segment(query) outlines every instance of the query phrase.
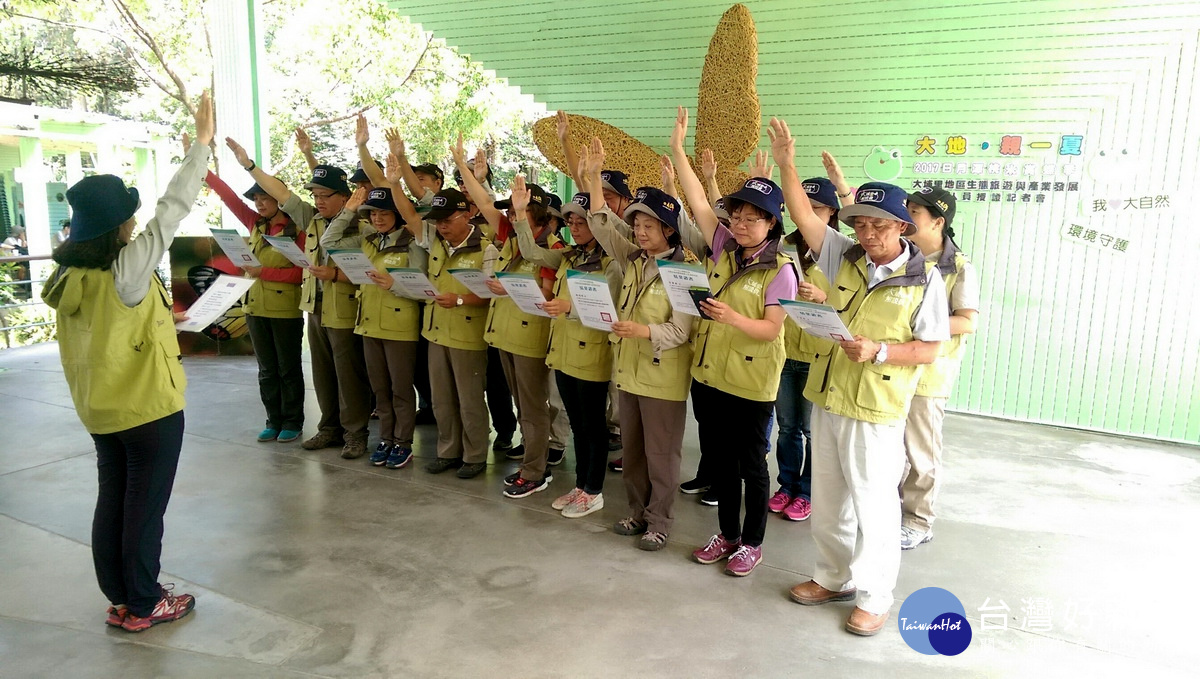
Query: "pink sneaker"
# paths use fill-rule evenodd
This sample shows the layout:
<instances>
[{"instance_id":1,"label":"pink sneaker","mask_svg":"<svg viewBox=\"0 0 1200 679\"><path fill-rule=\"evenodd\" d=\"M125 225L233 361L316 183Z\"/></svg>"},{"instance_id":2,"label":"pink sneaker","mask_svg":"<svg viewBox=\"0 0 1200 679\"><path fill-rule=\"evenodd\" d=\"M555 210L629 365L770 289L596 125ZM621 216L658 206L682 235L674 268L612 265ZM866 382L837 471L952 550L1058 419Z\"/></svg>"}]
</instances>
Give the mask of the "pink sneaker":
<instances>
[{"instance_id":1,"label":"pink sneaker","mask_svg":"<svg viewBox=\"0 0 1200 679\"><path fill-rule=\"evenodd\" d=\"M124 605L118 606L110 606L107 611L106 625L114 627L121 627L128 613L128 608Z\"/></svg>"},{"instance_id":2,"label":"pink sneaker","mask_svg":"<svg viewBox=\"0 0 1200 679\"><path fill-rule=\"evenodd\" d=\"M761 547L753 547L741 545L730 557L725 570L726 574L734 576L742 577L750 574L761 560L762 555Z\"/></svg>"},{"instance_id":3,"label":"pink sneaker","mask_svg":"<svg viewBox=\"0 0 1200 679\"><path fill-rule=\"evenodd\" d=\"M780 489L771 497L768 503L768 508L771 513L781 513L792 501L792 497L784 490Z\"/></svg>"},{"instance_id":4,"label":"pink sneaker","mask_svg":"<svg viewBox=\"0 0 1200 679\"><path fill-rule=\"evenodd\" d=\"M195 600L193 596L189 594L172 595L169 585L162 588L161 597L148 617L139 617L131 612L127 613L120 627L128 632L140 632L158 624L174 621L187 615L194 608Z\"/></svg>"},{"instance_id":5,"label":"pink sneaker","mask_svg":"<svg viewBox=\"0 0 1200 679\"><path fill-rule=\"evenodd\" d=\"M728 557L736 551L741 545L740 537L736 542L728 542L720 533L711 537L707 544L703 547L694 551L692 555L695 560L702 564L712 564Z\"/></svg>"},{"instance_id":6,"label":"pink sneaker","mask_svg":"<svg viewBox=\"0 0 1200 679\"><path fill-rule=\"evenodd\" d=\"M811 509L811 504L808 498L801 497L796 497L783 511L784 518L793 521L802 521L806 520L810 517Z\"/></svg>"}]
</instances>

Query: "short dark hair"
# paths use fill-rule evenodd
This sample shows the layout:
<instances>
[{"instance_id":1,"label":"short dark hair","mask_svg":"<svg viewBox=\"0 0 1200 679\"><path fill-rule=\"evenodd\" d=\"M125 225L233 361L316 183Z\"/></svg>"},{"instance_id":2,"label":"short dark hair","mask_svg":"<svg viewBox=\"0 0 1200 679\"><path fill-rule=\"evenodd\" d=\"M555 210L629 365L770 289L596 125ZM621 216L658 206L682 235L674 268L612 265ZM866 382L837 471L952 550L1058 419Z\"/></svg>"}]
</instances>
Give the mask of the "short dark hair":
<instances>
[{"instance_id":1,"label":"short dark hair","mask_svg":"<svg viewBox=\"0 0 1200 679\"><path fill-rule=\"evenodd\" d=\"M62 267L69 267L108 270L115 261L121 249L126 245L120 238L120 228L109 231L97 237L83 241L77 241L69 238L53 252L52 259Z\"/></svg>"},{"instance_id":2,"label":"short dark hair","mask_svg":"<svg viewBox=\"0 0 1200 679\"><path fill-rule=\"evenodd\" d=\"M553 227L554 216L550 214L546 206L536 203L530 202L526 209L526 215L532 227L541 228L548 226Z\"/></svg>"}]
</instances>

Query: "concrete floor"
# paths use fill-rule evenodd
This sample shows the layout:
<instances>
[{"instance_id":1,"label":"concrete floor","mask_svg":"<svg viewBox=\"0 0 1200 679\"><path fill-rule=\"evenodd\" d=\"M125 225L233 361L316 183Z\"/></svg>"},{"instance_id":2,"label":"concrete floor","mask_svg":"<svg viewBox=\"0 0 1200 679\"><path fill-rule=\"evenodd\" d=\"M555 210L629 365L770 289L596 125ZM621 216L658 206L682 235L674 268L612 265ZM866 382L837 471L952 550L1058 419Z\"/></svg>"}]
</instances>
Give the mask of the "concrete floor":
<instances>
[{"instance_id":1,"label":"concrete floor","mask_svg":"<svg viewBox=\"0 0 1200 679\"><path fill-rule=\"evenodd\" d=\"M610 475L603 512L567 521L548 505L572 485L571 454L548 491L522 500L503 499L501 478L516 465L502 460L472 481L426 474L419 467L433 455L434 429L419 428L416 466L394 472L292 444L257 444L261 417L253 358L189 358L188 427L175 493L167 517L162 580L197 594L197 610L186 619L135 636L104 627L105 601L94 583L88 543L96 480L93 446L73 413L54 345L0 351L0 677L300 677L684 677L1165 676L1193 676L1200 657L1189 622L1200 607L1195 580L1200 503L1200 450L964 416L947 418L948 470L936 540L904 555L893 619L904 597L921 587L940 586L960 597L976 634L970 649L956 657L924 656L907 647L892 621L877 638L860 639L841 630L851 603L809 608L790 603L786 590L811 574L815 553L808 524L770 519L762 567L743 580L691 562L688 553L716 529L715 511L681 495L677 524L665 551L647 554L607 528L626 511L619 475ZM686 439L684 475L694 470L698 452L693 431ZM1008 619L980 621L984 603L1009 607Z\"/></svg>"}]
</instances>

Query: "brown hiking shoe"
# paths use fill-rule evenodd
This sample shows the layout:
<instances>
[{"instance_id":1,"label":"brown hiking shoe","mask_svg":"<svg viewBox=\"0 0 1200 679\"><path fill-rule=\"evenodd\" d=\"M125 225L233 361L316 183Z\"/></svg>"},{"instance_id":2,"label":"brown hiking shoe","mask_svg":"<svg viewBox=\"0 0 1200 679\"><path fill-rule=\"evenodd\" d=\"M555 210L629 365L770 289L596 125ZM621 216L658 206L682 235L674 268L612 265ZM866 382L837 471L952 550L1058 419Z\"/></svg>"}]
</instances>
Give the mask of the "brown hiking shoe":
<instances>
[{"instance_id":1,"label":"brown hiking shoe","mask_svg":"<svg viewBox=\"0 0 1200 679\"><path fill-rule=\"evenodd\" d=\"M301 447L307 450L315 450L334 447L340 447L344 445L343 437L336 430L322 430L309 439L302 442Z\"/></svg>"},{"instance_id":2,"label":"brown hiking shoe","mask_svg":"<svg viewBox=\"0 0 1200 679\"><path fill-rule=\"evenodd\" d=\"M834 591L826 589L812 580L795 586L790 591L790 596L792 600L803 605L818 605L838 601L850 601L856 598L856 588L842 591Z\"/></svg>"},{"instance_id":3,"label":"brown hiking shoe","mask_svg":"<svg viewBox=\"0 0 1200 679\"><path fill-rule=\"evenodd\" d=\"M341 452L342 459L356 459L364 456L367 452L367 440L365 436L363 437L347 438Z\"/></svg>"}]
</instances>

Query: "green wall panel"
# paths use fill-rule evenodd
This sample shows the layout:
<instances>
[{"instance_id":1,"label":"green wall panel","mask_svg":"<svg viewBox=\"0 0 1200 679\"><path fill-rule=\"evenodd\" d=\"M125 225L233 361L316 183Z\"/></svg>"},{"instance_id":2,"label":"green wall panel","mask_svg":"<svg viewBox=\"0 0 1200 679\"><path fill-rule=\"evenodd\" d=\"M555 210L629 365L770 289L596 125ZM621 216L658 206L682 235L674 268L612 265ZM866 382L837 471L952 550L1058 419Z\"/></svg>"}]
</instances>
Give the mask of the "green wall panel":
<instances>
[{"instance_id":1,"label":"green wall panel","mask_svg":"<svg viewBox=\"0 0 1200 679\"><path fill-rule=\"evenodd\" d=\"M1200 192L1200 92L1196 92L1200 2L1018 0L1005 2L854 1L810 2L766 0L745 2L755 17L759 40L759 92L764 117L781 116L791 123L803 172L819 174L821 149L837 154L853 184L869 180L864 171L874 147L901 152L901 171L893 181L907 187L950 180L959 199L957 238L982 272L983 316L950 406L959 411L1200 444L1200 296L1190 274L1200 256L1200 237L1189 201ZM698 0L532 2L392 0L389 4L552 109L598 117L662 151L678 104L693 107L708 41L728 1ZM948 154L950 137L965 138L964 154ZM1063 136L1082 136L1077 156ZM936 139L931 155L918 141Z\"/></svg>"}]
</instances>

